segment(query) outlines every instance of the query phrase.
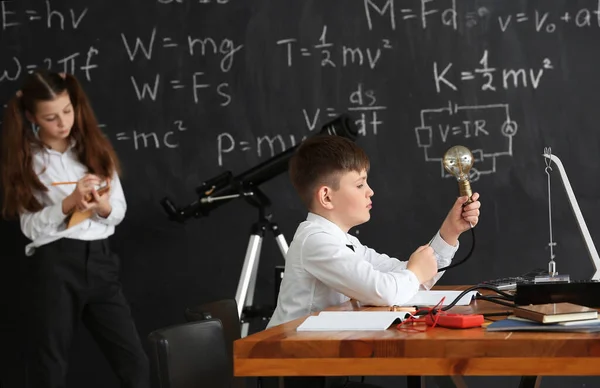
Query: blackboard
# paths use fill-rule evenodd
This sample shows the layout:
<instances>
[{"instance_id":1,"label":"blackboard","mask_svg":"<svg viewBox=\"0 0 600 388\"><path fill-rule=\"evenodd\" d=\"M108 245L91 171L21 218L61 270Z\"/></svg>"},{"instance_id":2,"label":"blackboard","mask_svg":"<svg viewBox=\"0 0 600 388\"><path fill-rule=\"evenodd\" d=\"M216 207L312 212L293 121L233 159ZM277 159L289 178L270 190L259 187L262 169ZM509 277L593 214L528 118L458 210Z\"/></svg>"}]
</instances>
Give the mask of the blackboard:
<instances>
[{"instance_id":1,"label":"blackboard","mask_svg":"<svg viewBox=\"0 0 600 388\"><path fill-rule=\"evenodd\" d=\"M547 265L549 258L548 182L542 152L546 146L563 161L591 233L596 240L600 234L600 198L598 121L600 6L597 1L408 0L300 1L179 0L46 1L0 1L0 102L4 103L18 88L26 73L40 67L74 73L88 92L100 123L121 157L124 169L122 180L129 206L127 216L110 241L123 260L123 283L142 337L159 327L183 321L184 307L234 295L252 225L257 219L257 210L242 200L231 201L203 216L180 223L169 220L159 201L167 195L179 207L199 199L195 188L229 170L235 177L291 148L338 114L349 113L361 131L357 141L371 157L370 183L375 192L371 222L352 230L366 245L403 259L435 233L458 192L457 184L443 171L439 160L448 147L459 144L469 147L476 157L471 186L482 195L483 215L477 230L477 245L472 260L446 274L440 283L461 284L516 274ZM552 221L558 270L578 279L589 275L592 269L557 173L550 174L552 190ZM11 314L1 322L9 333L18 329L22 302L19 291L25 242L16 222L3 221L0 225L2 236L2 299ZM272 203L270 210L289 243L305 212L285 172L260 185ZM69 381L98 387L111 385L107 366L84 333L76 345ZM284 264L274 240L268 234L263 245L255 302L269 305L274 300L274 266ZM8 386L24 374L8 362L9 371ZM467 235L456 257L461 258L471 245ZM17 339L11 349L19 349Z\"/></svg>"}]
</instances>

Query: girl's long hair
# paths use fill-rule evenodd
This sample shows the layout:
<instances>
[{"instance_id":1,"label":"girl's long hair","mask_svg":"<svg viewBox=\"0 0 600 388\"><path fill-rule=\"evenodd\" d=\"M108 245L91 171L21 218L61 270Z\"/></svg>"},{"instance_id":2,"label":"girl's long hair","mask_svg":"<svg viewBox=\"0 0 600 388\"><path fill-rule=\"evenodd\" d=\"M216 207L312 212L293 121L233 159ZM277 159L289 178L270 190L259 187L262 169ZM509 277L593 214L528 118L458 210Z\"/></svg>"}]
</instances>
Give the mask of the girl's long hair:
<instances>
[{"instance_id":1,"label":"girl's long hair","mask_svg":"<svg viewBox=\"0 0 600 388\"><path fill-rule=\"evenodd\" d=\"M1 151L1 185L3 196L2 217L7 218L15 218L23 211L34 212L40 211L43 207L33 193L49 190L41 182L33 168L32 156L34 152L44 152L45 146L35 134L30 123L25 118L25 113L35 114L38 101L51 101L64 92L68 91L74 110L74 123L68 138L77 141L74 149L79 161L88 168L88 172L104 179L112 177L115 172L120 173L119 160L110 142L100 129L94 113L87 97L80 84L73 75L42 71L38 71L29 75L25 81L22 89L9 101L3 117Z\"/></svg>"}]
</instances>

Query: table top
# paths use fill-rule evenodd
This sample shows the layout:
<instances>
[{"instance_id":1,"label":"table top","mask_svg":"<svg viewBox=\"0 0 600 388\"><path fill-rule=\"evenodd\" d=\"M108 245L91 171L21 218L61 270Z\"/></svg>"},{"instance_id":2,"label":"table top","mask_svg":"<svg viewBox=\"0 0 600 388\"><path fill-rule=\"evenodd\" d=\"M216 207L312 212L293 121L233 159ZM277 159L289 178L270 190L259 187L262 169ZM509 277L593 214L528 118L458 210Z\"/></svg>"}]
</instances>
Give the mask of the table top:
<instances>
[{"instance_id":1,"label":"table top","mask_svg":"<svg viewBox=\"0 0 600 388\"><path fill-rule=\"evenodd\" d=\"M234 375L239 376L345 375L600 375L600 333L488 332L483 328L462 329L430 328L424 332L398 330L394 325L385 331L296 332L296 328L304 321L305 317L254 334L236 341L234 345ZM455 306L449 312L482 314L509 311L511 308L481 300L475 300L468 306ZM390 310L386 307L364 307L355 302L349 302L329 309L342 311L365 310ZM446 286L435 289L464 289L464 286Z\"/></svg>"}]
</instances>

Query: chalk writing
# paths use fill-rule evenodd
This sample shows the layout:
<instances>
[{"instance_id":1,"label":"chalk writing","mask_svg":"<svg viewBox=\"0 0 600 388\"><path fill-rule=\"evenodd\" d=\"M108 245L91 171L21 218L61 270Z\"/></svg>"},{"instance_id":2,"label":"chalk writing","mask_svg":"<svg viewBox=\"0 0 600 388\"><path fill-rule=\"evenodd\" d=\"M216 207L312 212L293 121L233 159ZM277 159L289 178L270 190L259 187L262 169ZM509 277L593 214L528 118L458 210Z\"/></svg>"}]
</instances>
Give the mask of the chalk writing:
<instances>
[{"instance_id":1,"label":"chalk writing","mask_svg":"<svg viewBox=\"0 0 600 388\"><path fill-rule=\"evenodd\" d=\"M219 99L219 106L225 107L231 103L232 99L229 89L230 87L228 82L222 82L216 85L207 83L205 72L195 72L187 80L174 79L168 80L168 85L166 86L175 91L182 91L189 86L194 103L200 103L205 90L216 93ZM139 101L147 100L156 101L159 93L160 88L163 84L160 73L157 73L153 76L151 76L149 81L140 81L138 77L132 76L130 77L136 96ZM185 83L186 80L189 84Z\"/></svg>"},{"instance_id":2,"label":"chalk writing","mask_svg":"<svg viewBox=\"0 0 600 388\"><path fill-rule=\"evenodd\" d=\"M220 70L225 73L230 71L234 64L235 54L239 52L243 47L243 45L236 45L232 39L224 38L220 42L210 37L196 38L198 37L187 36L185 44L182 46L172 37L165 37L159 38L157 43L157 31L155 26L144 42L140 37L134 38L133 42L123 33L121 33L122 42L131 62L139 59L140 55L151 61L156 44L165 49L177 49L183 46L183 51L191 57L198 55L204 57L209 55L213 55L220 58Z\"/></svg>"},{"instance_id":3,"label":"chalk writing","mask_svg":"<svg viewBox=\"0 0 600 388\"><path fill-rule=\"evenodd\" d=\"M348 111L353 112L360 136L377 135L380 128L384 123L380 114L388 109L387 107L379 104L374 90L365 88L363 84L359 83L356 88L348 96L349 105L336 111L332 106L324 109L318 108L313 111L302 109L302 118L309 133L319 128L318 124L323 123L340 114ZM237 151L246 152L256 152L257 158L271 157L297 144L305 139L307 135L300 136L293 134L286 135L276 134L256 136L249 139L239 140L231 133L225 132L218 135L216 143L217 151L217 162L219 166L223 166L225 162L225 157Z\"/></svg>"},{"instance_id":4,"label":"chalk writing","mask_svg":"<svg viewBox=\"0 0 600 388\"><path fill-rule=\"evenodd\" d=\"M472 28L480 24L487 24L493 17L502 33L513 27L530 25L537 33L555 33L559 25L567 25L579 28L600 27L600 0L596 0L594 8L581 8L571 12L567 11L560 13L553 14L549 12L537 9L529 9L511 14L495 15L488 7L479 7L475 10L462 11L457 8L457 4L468 6L466 2L458 2L454 0L418 0L414 2L403 2L399 5L400 1L392 0L379 1L375 0L363 0L365 17L369 30L375 29L378 22L387 23L392 30L396 30L399 22L416 24L423 29L427 28L434 22L439 22L443 26L456 30L460 29L459 20L464 22L465 27ZM415 6L410 7L411 3Z\"/></svg>"},{"instance_id":5,"label":"chalk writing","mask_svg":"<svg viewBox=\"0 0 600 388\"><path fill-rule=\"evenodd\" d=\"M480 176L495 173L497 166L496 160L501 156L513 156L513 137L517 134L518 126L511 118L508 104L498 104L462 106L448 102L448 106L421 110L420 115L420 126L415 128L416 139L418 147L423 149L425 161L439 163L441 177L453 177L445 171L442 162L443 153L447 150L449 144L461 144L470 148L474 156L475 162L470 174L473 181L479 180Z\"/></svg>"},{"instance_id":6,"label":"chalk writing","mask_svg":"<svg viewBox=\"0 0 600 388\"><path fill-rule=\"evenodd\" d=\"M359 117L355 122L361 135L365 136L371 133L377 136L379 127L385 123L380 119L379 112L385 111L387 107L377 103L377 99L375 91L371 89L365 90L364 85L360 82L356 89L349 94L349 105L338 111L332 107L325 108L323 111L319 108L310 113L306 108L302 110L303 117L308 130L313 131L323 115L325 119L330 119L339 115L344 112L351 111L354 117Z\"/></svg>"},{"instance_id":7,"label":"chalk writing","mask_svg":"<svg viewBox=\"0 0 600 388\"><path fill-rule=\"evenodd\" d=\"M288 68L293 66L294 53L299 53L301 57L313 57L317 51L316 57L322 67L337 67L339 63L340 67L357 66L367 66L373 70L381 59L384 50L393 49L389 39L382 39L378 46L374 47L364 47L341 45L341 51L338 51L339 57L335 58L334 44L327 40L327 25L325 25L322 30L318 43L310 47L301 47L297 46L297 39L293 38L289 38L278 40L275 44L285 47Z\"/></svg>"},{"instance_id":8,"label":"chalk writing","mask_svg":"<svg viewBox=\"0 0 600 388\"><path fill-rule=\"evenodd\" d=\"M255 150L258 157L271 157L282 152L288 148L294 146L306 138L306 136L300 137L296 135L265 135L252 137L251 140L237 141L231 133L225 132L217 135L217 162L219 166L223 166L224 162L224 156L237 150L244 152Z\"/></svg>"},{"instance_id":9,"label":"chalk writing","mask_svg":"<svg viewBox=\"0 0 600 388\"><path fill-rule=\"evenodd\" d=\"M27 9L20 13L16 11L18 2L14 1L0 1L0 12L1 16L0 21L2 30L13 28L30 23L43 23L49 29L55 29L64 30L68 29L77 30L87 14L88 8L76 10L70 7L66 12L62 12L57 9L53 8L50 1L46 0L44 10L34 9Z\"/></svg>"},{"instance_id":10,"label":"chalk writing","mask_svg":"<svg viewBox=\"0 0 600 388\"><path fill-rule=\"evenodd\" d=\"M418 6L411 8L397 8L394 0L385 0L384 4L380 6L376 0L363 0L366 19L368 24L369 30L373 29L374 22L373 17L389 17L389 24L392 30L396 29L397 24L396 22L397 18L410 23L419 23L423 29L427 28L430 23L432 18L437 18L443 25L456 30L458 29L456 0L451 0L451 6L447 8L434 8L435 3L439 3L439 1L433 0L420 0Z\"/></svg>"},{"instance_id":11,"label":"chalk writing","mask_svg":"<svg viewBox=\"0 0 600 388\"><path fill-rule=\"evenodd\" d=\"M307 135L300 136L294 134L284 135L280 134L255 136L248 140L236 140L235 136L227 131L217 136L217 162L219 166L223 166L225 162L225 156L236 151L246 152L251 151L255 151L258 158L268 157L272 157L299 143L307 137ZM377 126L384 122L377 120L377 110L372 110L373 117L369 122L366 114L361 114L361 118L355 121L359 129L359 134L366 134L369 126L373 128L373 134L376 134ZM307 112L303 110L304 119L307 120ZM320 111L319 108L316 112L315 117L319 117ZM316 121L312 121L311 125L316 125ZM384 107L373 107L378 108L386 109Z\"/></svg>"},{"instance_id":12,"label":"chalk writing","mask_svg":"<svg viewBox=\"0 0 600 388\"><path fill-rule=\"evenodd\" d=\"M553 65L550 59L544 58L541 62L539 68L498 69L489 66L488 50L485 50L479 62L480 67L460 72L460 82L465 82L482 80L481 90L486 91L496 91L498 86L494 78L495 73L499 72L501 83L500 87L504 89L524 87L523 88L531 87L537 89L546 70L553 70ZM453 66L452 61L443 67L434 62L433 65L433 77L436 90L439 94L443 87L456 91L458 90L456 80L451 81L449 73Z\"/></svg>"},{"instance_id":13,"label":"chalk writing","mask_svg":"<svg viewBox=\"0 0 600 388\"><path fill-rule=\"evenodd\" d=\"M90 46L86 55L82 55L79 51L58 59L48 58L44 58L41 64L25 64L16 56L11 58L4 69L0 68L0 83L6 81L15 81L19 79L24 71L31 73L37 69L50 69L56 71L66 72L77 75L82 71L87 81L92 81L92 71L98 68L99 65L95 62L100 51L93 46Z\"/></svg>"},{"instance_id":14,"label":"chalk writing","mask_svg":"<svg viewBox=\"0 0 600 388\"><path fill-rule=\"evenodd\" d=\"M181 120L177 120L172 123L174 128L162 134L155 132L147 132L135 130L128 132L120 132L116 134L116 141L132 141L135 150L144 149L159 149L162 147L173 149L180 147L176 134L188 130Z\"/></svg>"},{"instance_id":15,"label":"chalk writing","mask_svg":"<svg viewBox=\"0 0 600 388\"><path fill-rule=\"evenodd\" d=\"M301 133L266 132L259 135L239 135L235 131L218 133L206 147L217 151L216 163L221 167L238 153L249 153L261 158L270 157L287 149L318 130L320 123L350 111L362 136L385 134L390 119L388 105L375 90L405 103L404 95L418 94L409 106L430 97L425 91L414 92L414 86L435 89L435 94L462 92L466 88L484 91L485 100L496 92L517 89L538 89L543 87L564 58L551 51L532 50L523 64L498 60L499 50L492 40L515 29L552 34L563 28L595 28L600 26L600 0L583 0L575 7L559 7L560 12L543 10L546 3L539 1L539 8L519 5L498 7L494 2L468 3L451 0L364 0L353 5L358 9L361 36L346 32L347 24L338 24L339 20L323 18L309 23L301 23L302 29L284 27L265 30L259 41L246 36L235 38L230 29L213 28L210 23L200 32L163 23L161 15L134 28L125 27L114 35L97 34L97 27L90 28L91 10L77 2L70 6L51 0L40 1L34 6L0 0L0 32L8 31L2 38L20 35L18 28L31 26L32 35L49 29L68 32L63 35L76 40L77 47L52 58L23 59L25 45L9 43L0 63L0 83L17 82L27 73L44 68L76 74L88 81L96 81L100 60L107 65L106 74L114 74L114 67L121 69L124 61L132 66L130 72L117 79L126 83L128 104L133 100L143 107L131 107L143 116L146 102L160 104L165 116L182 114L168 111L175 105L201 113L200 120L213 124L210 109L195 109L194 104L215 104L225 116L241 114L246 107L231 107L236 92L249 96L265 97L265 109L257 114L270 114L273 91L269 76L279 82L282 70L299 82L305 82L311 74L297 75L297 69L308 65L329 69L318 74L325 81L316 92L328 99L333 89L333 100L315 102L282 95L289 100ZM427 161L438 162L444 148L454 140L470 143L477 156L476 176L496 171L496 157L512 155L512 139L517 133L517 123L510 118L508 104L467 105L456 102L445 107L420 110L420 123L416 130L418 147L423 149ZM186 126L178 119L171 127L164 130L134 125L111 136L137 150L178 149ZM173 15L190 12L192 4L221 5L233 3L229 0L155 0L155 8ZM472 62L465 65L463 54L437 55L436 38L445 34L457 35L455 40L440 40L440 44L454 44L482 51ZM265 61L265 70L255 66L264 54L276 56L277 62ZM345 68L351 68L331 86L327 77ZM490 40L479 46L474 39L492 30ZM351 85L346 98L334 89ZM429 85L421 83L423 71L428 75ZM409 61L422 68L412 73ZM424 56L414 55L421 43ZM256 28L248 31L259 34L264 31ZM244 52L252 43L254 52ZM479 24L481 29L468 31Z\"/></svg>"},{"instance_id":16,"label":"chalk writing","mask_svg":"<svg viewBox=\"0 0 600 388\"><path fill-rule=\"evenodd\" d=\"M233 68L235 55L242 49L244 45L236 45L231 39L225 38L219 41L210 37L198 38L188 36L183 50L175 38L169 37L157 38L157 30L155 26L145 40L139 37L130 39L122 32L121 39L130 61L151 60L156 46L160 44L163 49L182 51L191 57L198 56L204 57L210 55L220 58L219 66L221 73L227 73ZM146 100L157 101L161 89L169 88L174 91L183 92L187 89L195 104L202 102L206 92L216 93L219 106L224 107L230 104L232 100L229 82L208 83L210 78L205 71L197 71L183 78L174 78L164 80L160 73L148 76L143 79L139 76L130 76L131 81L135 95L139 101Z\"/></svg>"},{"instance_id":17,"label":"chalk writing","mask_svg":"<svg viewBox=\"0 0 600 388\"><path fill-rule=\"evenodd\" d=\"M549 12L545 12L537 10L528 13L524 12L508 15L501 15L497 17L498 24L503 33L510 27L515 27L522 24L533 26L536 32L552 33L556 32L558 24L574 26L579 28L594 27L600 27L600 0L597 1L595 9L587 8L582 8L572 13L567 11L559 15L553 15Z\"/></svg>"}]
</instances>

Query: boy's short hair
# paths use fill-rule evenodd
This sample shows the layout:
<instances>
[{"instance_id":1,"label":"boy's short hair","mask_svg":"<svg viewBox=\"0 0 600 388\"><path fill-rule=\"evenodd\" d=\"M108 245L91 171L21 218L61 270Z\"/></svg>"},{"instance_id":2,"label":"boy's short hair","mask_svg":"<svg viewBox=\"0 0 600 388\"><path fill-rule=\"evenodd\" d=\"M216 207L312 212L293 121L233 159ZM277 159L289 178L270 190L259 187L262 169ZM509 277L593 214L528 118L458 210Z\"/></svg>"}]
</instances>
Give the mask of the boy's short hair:
<instances>
[{"instance_id":1,"label":"boy's short hair","mask_svg":"<svg viewBox=\"0 0 600 388\"><path fill-rule=\"evenodd\" d=\"M349 139L335 135L320 134L309 138L302 142L290 160L289 165L289 173L293 185L305 206L310 209L312 205L313 196L317 188L323 185L330 186L333 190L338 190L342 173L354 171L361 173L364 170L369 171L370 163L365 151Z\"/></svg>"}]
</instances>

